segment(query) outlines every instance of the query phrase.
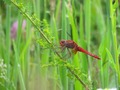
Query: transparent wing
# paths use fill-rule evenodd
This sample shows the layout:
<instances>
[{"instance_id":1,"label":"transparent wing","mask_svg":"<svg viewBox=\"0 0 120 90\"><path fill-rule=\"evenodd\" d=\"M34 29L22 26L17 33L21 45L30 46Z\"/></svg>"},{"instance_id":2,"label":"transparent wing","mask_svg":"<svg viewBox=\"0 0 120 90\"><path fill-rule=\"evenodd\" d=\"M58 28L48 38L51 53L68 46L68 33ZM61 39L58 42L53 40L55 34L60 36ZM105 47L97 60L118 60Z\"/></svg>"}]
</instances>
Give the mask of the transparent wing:
<instances>
[{"instance_id":1,"label":"transparent wing","mask_svg":"<svg viewBox=\"0 0 120 90\"><path fill-rule=\"evenodd\" d=\"M63 46L65 47L60 47L62 46L58 47L55 49L55 51L58 55L59 53L59 56L63 59L69 59L73 54L72 50L67 48L68 47Z\"/></svg>"}]
</instances>

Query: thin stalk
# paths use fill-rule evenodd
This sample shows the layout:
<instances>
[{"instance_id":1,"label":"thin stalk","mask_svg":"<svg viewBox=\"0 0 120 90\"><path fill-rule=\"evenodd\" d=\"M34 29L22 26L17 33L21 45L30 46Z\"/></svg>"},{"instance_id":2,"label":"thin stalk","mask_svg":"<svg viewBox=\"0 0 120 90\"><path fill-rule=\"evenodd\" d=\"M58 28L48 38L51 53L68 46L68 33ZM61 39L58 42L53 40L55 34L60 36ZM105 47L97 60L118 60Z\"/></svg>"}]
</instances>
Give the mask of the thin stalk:
<instances>
[{"instance_id":1,"label":"thin stalk","mask_svg":"<svg viewBox=\"0 0 120 90\"><path fill-rule=\"evenodd\" d=\"M91 42L90 44L91 40L91 0L84 0L84 4L85 14L85 30L86 36L87 46L87 50L90 51L92 50L90 50L90 46ZM92 79L92 68L91 70L92 66L91 57L88 57L88 69L89 67L88 72L89 81L93 80Z\"/></svg>"},{"instance_id":2,"label":"thin stalk","mask_svg":"<svg viewBox=\"0 0 120 90\"><path fill-rule=\"evenodd\" d=\"M119 57L117 50L118 50L117 41L116 28L116 12L118 5L118 0L116 0L114 4L112 4L112 0L110 0L109 3L110 8L110 12L111 26L111 32L112 40L113 44L112 42L112 48L113 46L112 50L114 61L119 72ZM120 79L120 73L118 72L115 74L117 74L116 77L116 85L118 89L120 88L118 83L120 82L119 77Z\"/></svg>"},{"instance_id":3,"label":"thin stalk","mask_svg":"<svg viewBox=\"0 0 120 90\"><path fill-rule=\"evenodd\" d=\"M10 48L11 44L10 39L10 28L11 14L11 5L6 5L6 9L7 7L6 12L6 28L7 26L6 31L6 49L5 58L5 62L7 65L7 77L11 82L10 77ZM9 83L6 83L6 87L10 90L12 90L10 87Z\"/></svg>"},{"instance_id":4,"label":"thin stalk","mask_svg":"<svg viewBox=\"0 0 120 90\"><path fill-rule=\"evenodd\" d=\"M21 71L20 63L19 63L19 54L18 53L17 47L14 41L13 42L14 51L15 51L15 68L14 68L15 71L14 73L16 73L16 76L19 75L20 85L21 86L21 90L26 90L25 83L24 83L24 77L23 78L22 71ZM17 78L17 77L16 78Z\"/></svg>"},{"instance_id":5,"label":"thin stalk","mask_svg":"<svg viewBox=\"0 0 120 90\"><path fill-rule=\"evenodd\" d=\"M67 39L67 28L68 26L67 27L68 23L66 16L66 9L65 4L67 0L63 0L62 3L62 26L61 39ZM59 68L60 72L60 76L62 84L62 88L65 90L68 90L68 79L67 74L68 70L64 67L61 67ZM64 52L63 55L65 54Z\"/></svg>"},{"instance_id":6,"label":"thin stalk","mask_svg":"<svg viewBox=\"0 0 120 90\"><path fill-rule=\"evenodd\" d=\"M59 39L58 35L59 37L56 24L57 23L53 14L51 17L51 22L50 26L52 31L51 31L53 36L55 37L54 43L55 41L55 43L59 43ZM57 88L57 83L56 78L53 82L53 86L52 90L56 90ZM52 70L53 74L52 76L56 77L57 73L57 67L53 67L53 72ZM53 61L55 58L54 57L54 53L53 54L52 52L51 57ZM56 63L56 60L55 59L55 63Z\"/></svg>"},{"instance_id":7,"label":"thin stalk","mask_svg":"<svg viewBox=\"0 0 120 90\"><path fill-rule=\"evenodd\" d=\"M84 24L83 19L83 7L84 6L80 5L80 24L79 22L80 26L79 25L80 29L79 31L80 33L80 46L84 48L86 48L85 37L84 29L83 26L84 28L83 22ZM88 64L87 59L85 54L81 53L80 54L80 63L81 61L80 65L82 68L82 70L80 71L87 73L88 73ZM83 89L83 87L80 88Z\"/></svg>"}]
</instances>

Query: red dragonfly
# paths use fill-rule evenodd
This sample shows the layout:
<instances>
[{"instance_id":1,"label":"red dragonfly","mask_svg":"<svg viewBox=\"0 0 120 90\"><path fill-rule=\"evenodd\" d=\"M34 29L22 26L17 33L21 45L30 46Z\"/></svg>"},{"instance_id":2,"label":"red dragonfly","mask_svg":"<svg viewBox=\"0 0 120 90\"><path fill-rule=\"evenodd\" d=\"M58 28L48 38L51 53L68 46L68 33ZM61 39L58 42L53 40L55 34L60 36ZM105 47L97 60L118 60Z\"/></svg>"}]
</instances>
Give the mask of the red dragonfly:
<instances>
[{"instance_id":1,"label":"red dragonfly","mask_svg":"<svg viewBox=\"0 0 120 90\"><path fill-rule=\"evenodd\" d=\"M86 50L85 50L79 46L72 40L62 40L60 41L60 45L64 51L65 48L69 49L73 49L71 50L76 54L78 52L82 52L91 56L95 58L100 60L100 56L99 58L98 56L91 53Z\"/></svg>"}]
</instances>

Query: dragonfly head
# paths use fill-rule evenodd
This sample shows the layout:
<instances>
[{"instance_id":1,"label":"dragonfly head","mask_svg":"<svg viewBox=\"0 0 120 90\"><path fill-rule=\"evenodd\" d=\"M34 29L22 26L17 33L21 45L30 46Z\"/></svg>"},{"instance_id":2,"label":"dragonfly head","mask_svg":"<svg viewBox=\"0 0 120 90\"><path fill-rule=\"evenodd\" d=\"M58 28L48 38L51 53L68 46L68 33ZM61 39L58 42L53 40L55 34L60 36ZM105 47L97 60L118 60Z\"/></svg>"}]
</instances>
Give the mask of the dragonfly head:
<instances>
[{"instance_id":1,"label":"dragonfly head","mask_svg":"<svg viewBox=\"0 0 120 90\"><path fill-rule=\"evenodd\" d=\"M66 44L66 40L61 40L60 42L60 46L65 46Z\"/></svg>"}]
</instances>

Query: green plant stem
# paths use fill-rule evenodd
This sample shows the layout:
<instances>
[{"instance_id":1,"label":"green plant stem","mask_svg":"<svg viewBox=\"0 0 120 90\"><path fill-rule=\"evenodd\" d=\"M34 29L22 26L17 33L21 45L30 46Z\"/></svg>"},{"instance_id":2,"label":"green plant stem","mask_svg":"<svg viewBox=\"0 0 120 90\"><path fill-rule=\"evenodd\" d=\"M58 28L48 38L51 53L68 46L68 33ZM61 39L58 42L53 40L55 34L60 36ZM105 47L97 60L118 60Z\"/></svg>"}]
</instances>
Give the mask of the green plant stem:
<instances>
[{"instance_id":1,"label":"green plant stem","mask_svg":"<svg viewBox=\"0 0 120 90\"><path fill-rule=\"evenodd\" d=\"M87 90L89 90L88 86L82 81L79 77L71 68L67 66L67 68L76 78L86 89Z\"/></svg>"},{"instance_id":2,"label":"green plant stem","mask_svg":"<svg viewBox=\"0 0 120 90\"><path fill-rule=\"evenodd\" d=\"M66 66L67 68L76 78L86 89L87 90L89 90L88 87L79 77L69 66ZM68 64L67 63L66 60L65 60L56 52L55 52L60 58L64 65Z\"/></svg>"},{"instance_id":3,"label":"green plant stem","mask_svg":"<svg viewBox=\"0 0 120 90\"><path fill-rule=\"evenodd\" d=\"M10 79L10 42L11 44L10 39L10 25L11 17L10 19L11 15L11 5L6 5L6 9L7 7L6 12L6 28L7 26L6 31L6 50L5 54L6 52L5 57L5 62L7 65L7 78ZM6 84L6 87L10 89L10 90L13 90L11 88L13 87L10 88L10 86L7 82Z\"/></svg>"}]
</instances>

